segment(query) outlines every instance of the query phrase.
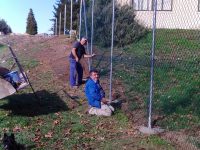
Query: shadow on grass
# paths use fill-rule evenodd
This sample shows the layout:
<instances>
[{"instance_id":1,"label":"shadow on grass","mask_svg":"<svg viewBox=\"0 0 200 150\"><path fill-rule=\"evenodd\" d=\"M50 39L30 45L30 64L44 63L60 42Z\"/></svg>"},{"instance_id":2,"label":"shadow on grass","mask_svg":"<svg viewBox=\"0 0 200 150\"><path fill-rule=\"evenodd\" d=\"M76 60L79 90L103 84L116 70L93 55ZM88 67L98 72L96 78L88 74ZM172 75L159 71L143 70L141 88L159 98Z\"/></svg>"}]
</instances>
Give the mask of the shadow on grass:
<instances>
[{"instance_id":1,"label":"shadow on grass","mask_svg":"<svg viewBox=\"0 0 200 150\"><path fill-rule=\"evenodd\" d=\"M5 45L0 44L0 48L1 48Z\"/></svg>"},{"instance_id":2,"label":"shadow on grass","mask_svg":"<svg viewBox=\"0 0 200 150\"><path fill-rule=\"evenodd\" d=\"M32 93L24 94L16 94L9 97L7 97L8 101L8 103L1 106L0 107L1 109L10 110L12 115L26 116L31 117L40 115L44 115L61 111L67 111L68 109L68 108L65 102L62 100L60 98L56 93L50 93L45 90L40 91L36 92L37 96L40 97L40 100L35 98L35 95Z\"/></svg>"}]
</instances>

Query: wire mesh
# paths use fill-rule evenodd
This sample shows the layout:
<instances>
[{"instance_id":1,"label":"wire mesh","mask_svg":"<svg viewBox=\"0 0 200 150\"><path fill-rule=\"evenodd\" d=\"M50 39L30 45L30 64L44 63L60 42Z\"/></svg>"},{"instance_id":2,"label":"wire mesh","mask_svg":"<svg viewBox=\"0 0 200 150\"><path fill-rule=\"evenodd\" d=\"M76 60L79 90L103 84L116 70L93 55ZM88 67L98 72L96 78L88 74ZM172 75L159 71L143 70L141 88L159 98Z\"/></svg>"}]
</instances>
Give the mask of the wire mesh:
<instances>
[{"instance_id":1,"label":"wire mesh","mask_svg":"<svg viewBox=\"0 0 200 150\"><path fill-rule=\"evenodd\" d=\"M110 59L110 53L111 39L112 13L112 9L104 10L104 14L102 14L101 13L102 10L104 6L104 4L100 5L101 1L85 1L85 11L84 13L84 8L82 8L81 17L81 29L80 34L81 32L81 37L84 36L88 36L87 53L92 53L92 52L96 54L95 58L91 61L90 60L91 65L90 69L95 68L100 70L101 72L102 78L105 78L107 83L109 83ZM107 91L107 98L108 96L109 86L104 89ZM109 14L110 16L111 17L107 17L105 14ZM106 24L104 23L105 21L103 20L107 20ZM104 37L103 41L102 42L102 37ZM105 41L107 42L105 44L104 40ZM92 24L93 22L93 26L92 28ZM111 5L109 6L112 6L112 2ZM107 29L106 30L106 31L103 30ZM93 12L92 10L93 7Z\"/></svg>"},{"instance_id":2,"label":"wire mesh","mask_svg":"<svg viewBox=\"0 0 200 150\"><path fill-rule=\"evenodd\" d=\"M154 72L153 111L153 115L161 115L166 116L158 124L167 129L179 129L192 128L199 125L199 107L200 95L199 91L200 87L200 77L199 79L200 69L199 65L200 61L199 40L200 26L199 5L200 1L188 1L158 0L157 9L155 52L154 60L155 64ZM132 0L127 2L135 11L137 21L144 26L150 31L152 30L153 13L152 9L153 1L144 0L140 1L136 0ZM149 58L148 58L151 45L152 35L149 31L146 36L139 41L133 44L133 47L129 50L137 57L139 56L144 59L147 58L147 67L148 65ZM135 74L134 76L136 80L141 81L133 90L137 93L142 94L149 89L144 88L148 83L150 72L148 66L146 72L140 73L141 77L137 78ZM195 140L198 148L199 139L197 134ZM139 87L143 87L144 89L137 90ZM187 134L193 137L191 133ZM133 83L138 82L133 80ZM134 57L130 58L134 60ZM192 118L188 117L192 115ZM142 65L139 67L143 68Z\"/></svg>"},{"instance_id":3,"label":"wire mesh","mask_svg":"<svg viewBox=\"0 0 200 150\"><path fill-rule=\"evenodd\" d=\"M198 90L199 79L196 74L199 74L199 34L199 25L200 19L198 13L198 0L191 3L187 1L158 1L157 24L156 22L157 29L156 36L155 65L156 65L155 70L155 102L158 101L161 103L162 107L158 107L158 109L162 108L170 113L175 112L177 108L182 109L185 107L189 107L193 102L199 100L199 98L194 100L191 95L195 95L198 96L198 92L193 92ZM152 16L152 12L140 10L136 12L137 19L150 28L152 27L150 23ZM164 103L170 105L171 102L171 107L166 107ZM180 102L176 102L175 97L180 97L176 99ZM138 9L139 4L135 3ZM183 94L187 94L184 97ZM169 6L171 6L169 10ZM189 90L188 88L192 88Z\"/></svg>"},{"instance_id":4,"label":"wire mesh","mask_svg":"<svg viewBox=\"0 0 200 150\"><path fill-rule=\"evenodd\" d=\"M200 149L200 134L198 130L200 122L200 70L200 14L200 0L186 1L188 0L157 0L156 32L155 45L155 55L152 60L155 64L154 70L153 93L153 116L163 116L162 120L158 120L156 125L159 125L166 129L173 130L187 129L188 142ZM113 64L113 78L112 76L113 87L112 92L121 94L121 97L126 96L129 110L134 110L142 108L145 112L148 106L150 81L150 67L152 62L150 60L152 46L153 10L153 4L154 0L117 0L115 11L116 17L114 35ZM98 68L103 79L103 86L108 98L109 88L110 63L112 32L112 0L85 1L80 12L80 37L84 36L88 36L88 42L87 53L95 52L97 55L91 63L91 68ZM6 68L12 68L13 60L7 51L1 44L1 65ZM122 86L121 81L125 83L125 87ZM91 42L93 44L91 50L90 47ZM190 130L194 128L194 133ZM91 10L93 5L94 11ZM94 26L92 27L92 21ZM189 149L192 147L186 147Z\"/></svg>"},{"instance_id":5,"label":"wire mesh","mask_svg":"<svg viewBox=\"0 0 200 150\"><path fill-rule=\"evenodd\" d=\"M199 65L200 61L200 44L199 40L200 34L200 26L199 5L200 1L189 1L157 0L156 32L155 45L155 55L153 59L155 66L154 70L153 93L153 120L157 116L164 116L163 119L158 121L156 124L170 130L191 128L199 125L200 121L199 115L200 97L199 88L200 90L200 69ZM124 89L118 89L118 86L113 88L114 92L124 91L125 94L129 103L129 109L134 110L138 108L147 108L149 99L150 73L150 52L152 47L153 9L153 0L117 0L115 11L116 15L115 27L114 44L115 48L113 52L113 72L114 76L112 80L117 86L121 80L125 83ZM108 80L110 56L111 30L111 19L112 13L109 13L112 9L111 1L95 1L94 22L94 50L97 56L93 62L92 67L99 69L104 78ZM123 12L126 4L132 8L134 21L137 28L132 28L132 30L128 30L130 23L129 21L127 26L124 25L128 19L132 21L128 13ZM200 142L198 136L194 137L188 132L188 137L192 136L192 139L195 139L197 148ZM127 35L131 37L132 42L123 45L123 40L127 38ZM87 18L91 21L91 9L89 6ZM88 31L90 32L90 21L88 21L89 27ZM124 24L120 29L119 25ZM123 16L121 21L119 16ZM136 35L133 37L130 35Z\"/></svg>"}]
</instances>

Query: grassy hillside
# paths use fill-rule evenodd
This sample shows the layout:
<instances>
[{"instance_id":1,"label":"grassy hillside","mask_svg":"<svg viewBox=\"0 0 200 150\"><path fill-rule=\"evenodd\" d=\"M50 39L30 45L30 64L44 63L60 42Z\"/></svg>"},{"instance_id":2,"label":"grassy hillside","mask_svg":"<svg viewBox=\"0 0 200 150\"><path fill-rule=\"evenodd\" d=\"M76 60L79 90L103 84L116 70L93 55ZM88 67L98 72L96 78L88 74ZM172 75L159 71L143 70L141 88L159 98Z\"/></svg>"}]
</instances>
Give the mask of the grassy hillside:
<instances>
[{"instance_id":1,"label":"grassy hillside","mask_svg":"<svg viewBox=\"0 0 200 150\"><path fill-rule=\"evenodd\" d=\"M154 81L154 100L153 105L154 115L162 114L167 117L163 120L158 123L165 128L175 129L186 128L192 128L200 123L200 113L199 109L200 105L200 76L199 78L200 70L199 64L200 62L200 52L199 50L200 46L199 41L200 31L173 30L157 30L156 39L155 58ZM124 80L127 86L127 94L129 95L131 103L133 103L132 109L138 107L130 98L135 96L135 95L139 95L143 98L144 102L148 101L149 92L150 68L150 55L152 34L150 32L147 37L144 38L138 42L126 47L122 49L124 55L119 58L117 58L115 62L116 76Z\"/></svg>"},{"instance_id":2,"label":"grassy hillside","mask_svg":"<svg viewBox=\"0 0 200 150\"><path fill-rule=\"evenodd\" d=\"M170 150L174 148L166 141L158 136L155 136L148 138L140 134L127 117L121 110L117 110L115 114L110 118L106 118L91 116L85 113L88 107L83 91L84 86L77 90L73 90L68 87L68 59L67 59L71 49L71 41L65 37L55 37L47 39L39 39L38 37L26 36L24 37L9 37L12 39L7 39L14 43L13 48L21 63L25 70L28 74L33 87L35 90L37 95L40 99L36 98L29 87L20 91L15 94L0 100L0 133L14 133L17 141L32 149L98 149L123 149L123 147L129 148L134 147L138 149L151 147L154 149L162 149L166 147ZM0 149L4 149L1 146ZM1 134L2 139L3 134Z\"/></svg>"},{"instance_id":3,"label":"grassy hillside","mask_svg":"<svg viewBox=\"0 0 200 150\"><path fill-rule=\"evenodd\" d=\"M89 116L86 112L88 106L83 92L84 86L82 86L78 89L73 90L68 87L68 73L69 71L68 56L70 52L72 42L65 37L54 37L46 39L35 37L17 37L10 39L14 44L13 46L23 66L28 73L30 80L40 99L36 99L30 88L27 88L13 95L0 100L0 133L8 132L9 133L14 132L16 136L17 141L33 149L120 149L150 149L161 150L165 149L169 150L178 149L182 149L185 145L189 146L194 145L199 146L198 134L193 134L195 131L190 130L186 133L179 130L180 135L187 135L186 139L176 140L183 137L177 137L177 132L170 132L159 135L148 136L141 134L138 130L138 125L146 125L146 101L148 100L150 71L149 66L149 58L151 46L151 32L147 37L131 45L124 48L114 50L113 87L113 92L117 92L123 94L124 103L128 102L128 110L125 114L121 109L117 109L113 116L108 118ZM159 120L156 124L166 129L175 129L186 128L188 124L193 125L198 127L199 121L199 116L197 108L199 100L199 76L198 78L199 70L196 60L199 60L198 47L195 40L191 40L192 44L188 45L183 44L178 40L170 41L172 35L179 39L181 33L186 31L171 30L160 30L157 35L158 40L164 38L160 42L160 49L158 44L156 50L155 77L154 110L154 114L161 114L165 116L163 120ZM101 70L101 82L106 91L107 96L109 89L109 62L110 49L94 49L97 56L93 61L93 66ZM175 105L167 102L169 97L176 101ZM195 31L187 31L192 36L197 36ZM183 49L180 53L174 48ZM193 49L190 48L193 43L195 45ZM187 104L185 99L189 99ZM127 112L132 112L130 116ZM125 82L122 85L121 81Z\"/></svg>"}]
</instances>

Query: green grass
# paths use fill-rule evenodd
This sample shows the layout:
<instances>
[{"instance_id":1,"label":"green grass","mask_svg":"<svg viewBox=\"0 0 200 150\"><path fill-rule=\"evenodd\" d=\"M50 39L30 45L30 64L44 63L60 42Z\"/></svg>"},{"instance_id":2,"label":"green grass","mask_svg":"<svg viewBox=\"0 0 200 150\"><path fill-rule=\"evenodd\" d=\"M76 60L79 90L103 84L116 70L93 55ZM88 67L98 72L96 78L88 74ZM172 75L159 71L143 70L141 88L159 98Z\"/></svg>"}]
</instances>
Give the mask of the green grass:
<instances>
[{"instance_id":1,"label":"green grass","mask_svg":"<svg viewBox=\"0 0 200 150\"><path fill-rule=\"evenodd\" d=\"M33 69L33 68L38 66L39 65L39 61L38 61L34 59L23 59L23 62L22 63L26 70L27 69Z\"/></svg>"},{"instance_id":2,"label":"green grass","mask_svg":"<svg viewBox=\"0 0 200 150\"><path fill-rule=\"evenodd\" d=\"M7 67L11 64L14 62L10 59L7 59L11 56L9 55L8 57L9 52L9 48L8 50L7 46L3 45L0 44L0 57L1 61L0 59L1 63L0 61L1 66ZM6 62L3 63L3 61L5 61L6 59Z\"/></svg>"},{"instance_id":3,"label":"green grass","mask_svg":"<svg viewBox=\"0 0 200 150\"><path fill-rule=\"evenodd\" d=\"M70 111L64 108L64 103L60 102L58 97L51 98L50 97L51 101L47 98L48 94L41 93L40 97L43 96L40 103L30 95L26 95L30 98L27 100L25 95L21 95L21 97L19 93L20 98L16 95L0 101L0 112L1 116L0 131L1 133L5 132L10 133L14 131L17 142L19 142L35 149L71 149L75 148L80 149L86 149L87 147L103 149L121 149L127 144L129 148L133 146L139 148L144 147L144 144L141 145L139 139L122 137L127 136L125 131L129 129L129 122L127 117L121 110L117 110L112 117L101 117L85 115L83 112L84 108L81 106L72 111ZM152 144L152 147L156 148L158 144ZM161 145L159 146L163 148L167 145ZM62 103L61 106L57 104ZM148 144L145 145L148 147Z\"/></svg>"},{"instance_id":4,"label":"green grass","mask_svg":"<svg viewBox=\"0 0 200 150\"><path fill-rule=\"evenodd\" d=\"M200 57L199 52L200 45L199 42L200 32L192 30L157 30L156 35L155 59L154 72L154 103L153 107L155 111L165 115L171 116L173 114L182 115L191 114L197 116L197 120L190 120L197 124L200 119L200 115L199 111L200 103L199 104L200 98L199 92L200 86L200 80L199 73L200 75L199 62ZM114 68L115 68L115 77L123 80L126 85L126 95L131 99L135 95L141 95L142 99L144 99L146 104L147 104L149 92L150 74L150 55L152 34L149 32L147 36L142 39L138 42L126 47L122 49L125 53L121 56L123 61L116 60ZM177 119L177 126L173 125L174 122L166 122L161 124L166 126L170 126L170 129L187 128L188 123L186 120L185 125L183 120ZM133 107L131 108L137 108L134 103L132 103Z\"/></svg>"},{"instance_id":5,"label":"green grass","mask_svg":"<svg viewBox=\"0 0 200 150\"><path fill-rule=\"evenodd\" d=\"M22 66L23 66L25 70L29 70L34 68L34 67L38 66L39 62L39 61L25 54L21 54L23 55L17 56L18 60ZM11 56L10 52L8 48L6 46L0 45L0 58L4 56L7 56L9 54L10 54L9 56ZM15 62L13 58L8 58L10 59L6 59L6 62L2 65L6 68L11 68L11 67ZM8 57L4 57L6 58Z\"/></svg>"},{"instance_id":6,"label":"green grass","mask_svg":"<svg viewBox=\"0 0 200 150\"><path fill-rule=\"evenodd\" d=\"M192 136L188 138L188 141L193 144L198 148L200 148L200 140L198 136L197 138Z\"/></svg>"},{"instance_id":7,"label":"green grass","mask_svg":"<svg viewBox=\"0 0 200 150\"><path fill-rule=\"evenodd\" d=\"M174 147L173 147L167 142L163 139L162 140L159 136L153 135L151 136L148 137L148 138L141 141L141 145L145 145L150 149L154 147L155 147L155 145L160 149L171 150L175 150Z\"/></svg>"},{"instance_id":8,"label":"green grass","mask_svg":"<svg viewBox=\"0 0 200 150\"><path fill-rule=\"evenodd\" d=\"M200 44L198 43L200 34L198 31L180 30L157 30L157 34L155 54L154 79L154 102L153 108L155 112L170 116L174 113L180 115L190 114L190 112L200 120L199 112L200 100L199 90L200 88L200 81L199 58L200 60L199 50ZM151 41L152 37L151 33L147 33L149 34L138 42L126 47L121 50L124 52L120 59L116 59L114 62L115 75L114 78L122 79L126 85L126 94L129 101L129 108L132 110L138 108L137 103L132 101L133 97L139 94L141 98L145 100L144 103L147 104L149 94L150 72L150 59ZM177 127L169 124L172 122L167 122L166 126L171 126L170 129L176 129L187 128L187 121L185 124L180 120L176 120L179 122ZM194 121L194 125L198 123L198 121Z\"/></svg>"},{"instance_id":9,"label":"green grass","mask_svg":"<svg viewBox=\"0 0 200 150\"><path fill-rule=\"evenodd\" d=\"M128 125L128 119L126 115L120 110L116 110L116 112L114 113L118 114L114 116L116 121L117 121L119 126L126 126L127 123Z\"/></svg>"},{"instance_id":10,"label":"green grass","mask_svg":"<svg viewBox=\"0 0 200 150\"><path fill-rule=\"evenodd\" d=\"M0 53L1 55L0 56L4 53L6 52L7 48L5 45L1 45L0 43Z\"/></svg>"},{"instance_id":11,"label":"green grass","mask_svg":"<svg viewBox=\"0 0 200 150\"><path fill-rule=\"evenodd\" d=\"M165 117L165 119L158 123L161 126L166 129L171 130L188 129L189 129L199 124L200 123L199 116L191 114L193 113L191 112L189 113L188 113L184 115L183 115L179 113L180 114L173 113L175 114L171 114Z\"/></svg>"}]
</instances>

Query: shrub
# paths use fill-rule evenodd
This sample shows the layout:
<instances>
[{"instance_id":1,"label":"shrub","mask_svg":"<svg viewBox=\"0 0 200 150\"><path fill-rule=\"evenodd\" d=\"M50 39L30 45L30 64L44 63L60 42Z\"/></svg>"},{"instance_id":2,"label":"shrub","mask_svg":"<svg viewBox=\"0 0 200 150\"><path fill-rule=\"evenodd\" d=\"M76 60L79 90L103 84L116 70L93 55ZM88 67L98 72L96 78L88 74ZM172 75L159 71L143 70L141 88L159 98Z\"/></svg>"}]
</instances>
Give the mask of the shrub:
<instances>
[{"instance_id":1,"label":"shrub","mask_svg":"<svg viewBox=\"0 0 200 150\"><path fill-rule=\"evenodd\" d=\"M134 41L138 40L142 37L147 33L147 30L135 20L135 15L133 10L132 7L128 6L129 5L125 5L120 7L118 6L115 7L115 14L114 35L114 45L120 47L118 46L122 46L133 43ZM94 28L95 32L94 37L94 42L99 44L102 46L107 47L111 45L111 40L112 22L112 18L113 14L112 13L113 8L112 10L113 5L111 0L103 0L99 1L96 1L96 3L94 7ZM88 17L90 21L91 19L91 13L88 13ZM91 28L91 24L90 23L89 28ZM91 8L88 9L91 10Z\"/></svg>"}]
</instances>

